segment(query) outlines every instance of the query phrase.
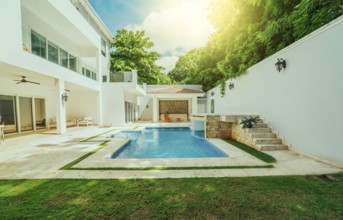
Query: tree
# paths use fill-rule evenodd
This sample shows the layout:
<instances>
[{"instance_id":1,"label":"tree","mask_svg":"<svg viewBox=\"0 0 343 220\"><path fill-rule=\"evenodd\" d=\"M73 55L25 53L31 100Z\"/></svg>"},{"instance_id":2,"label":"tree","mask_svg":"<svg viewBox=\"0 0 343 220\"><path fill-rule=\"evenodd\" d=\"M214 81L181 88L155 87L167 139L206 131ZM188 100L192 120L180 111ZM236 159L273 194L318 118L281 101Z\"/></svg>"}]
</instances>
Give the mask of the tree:
<instances>
[{"instance_id":1,"label":"tree","mask_svg":"<svg viewBox=\"0 0 343 220\"><path fill-rule=\"evenodd\" d=\"M180 59L175 69L170 72L170 77L180 82L195 83L201 83L205 91L230 79L235 78L246 73L248 68L280 50L343 14L343 0L287 0L283 1L267 0L212 0L209 9L209 19L217 31L210 37L206 47L200 48L196 58L196 67L187 59L193 59L194 55L194 49L184 56L186 60ZM190 69L192 73L188 73Z\"/></svg>"},{"instance_id":2,"label":"tree","mask_svg":"<svg viewBox=\"0 0 343 220\"><path fill-rule=\"evenodd\" d=\"M115 43L112 45L113 49L111 53L111 71L115 73L116 72L124 71L137 70L139 83L156 84L170 84L170 80L165 74L161 73L163 67L156 65L155 61L161 56L158 53L150 50L154 45L150 38L145 36L145 31L138 31L134 32L123 29L118 31L114 38Z\"/></svg>"}]
</instances>

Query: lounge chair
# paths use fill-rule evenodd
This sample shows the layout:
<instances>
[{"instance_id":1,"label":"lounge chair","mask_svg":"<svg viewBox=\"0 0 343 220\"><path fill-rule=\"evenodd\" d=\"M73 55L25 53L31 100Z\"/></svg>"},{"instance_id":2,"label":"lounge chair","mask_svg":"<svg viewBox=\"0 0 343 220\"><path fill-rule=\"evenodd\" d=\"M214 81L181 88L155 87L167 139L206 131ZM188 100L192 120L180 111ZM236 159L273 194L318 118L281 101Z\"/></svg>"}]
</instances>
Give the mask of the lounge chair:
<instances>
[{"instance_id":1,"label":"lounge chair","mask_svg":"<svg viewBox=\"0 0 343 220\"><path fill-rule=\"evenodd\" d=\"M167 122L171 122L172 120L172 118L168 115L170 114L164 114L164 120Z\"/></svg>"},{"instance_id":2,"label":"lounge chair","mask_svg":"<svg viewBox=\"0 0 343 220\"><path fill-rule=\"evenodd\" d=\"M0 136L1 140L5 141L3 140L5 140L4 131L5 125L4 124L0 124Z\"/></svg>"},{"instance_id":3,"label":"lounge chair","mask_svg":"<svg viewBox=\"0 0 343 220\"><path fill-rule=\"evenodd\" d=\"M79 120L78 121L78 126L86 126L93 125L93 118L91 117L84 117L83 119Z\"/></svg>"}]
</instances>

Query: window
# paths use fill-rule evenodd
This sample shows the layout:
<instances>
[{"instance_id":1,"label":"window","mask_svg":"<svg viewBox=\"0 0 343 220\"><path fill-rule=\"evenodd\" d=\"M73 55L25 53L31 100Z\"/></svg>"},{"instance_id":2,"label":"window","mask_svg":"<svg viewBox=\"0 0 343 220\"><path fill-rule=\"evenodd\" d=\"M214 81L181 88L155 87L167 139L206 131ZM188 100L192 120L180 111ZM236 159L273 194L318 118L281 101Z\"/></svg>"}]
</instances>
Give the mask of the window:
<instances>
[{"instance_id":1,"label":"window","mask_svg":"<svg viewBox=\"0 0 343 220\"><path fill-rule=\"evenodd\" d=\"M31 49L32 53L39 56L43 58L46 58L46 38L43 37L37 33L33 31L31 31Z\"/></svg>"},{"instance_id":2,"label":"window","mask_svg":"<svg viewBox=\"0 0 343 220\"><path fill-rule=\"evenodd\" d=\"M73 56L69 54L69 69L75 71L76 71L76 57Z\"/></svg>"},{"instance_id":3,"label":"window","mask_svg":"<svg viewBox=\"0 0 343 220\"><path fill-rule=\"evenodd\" d=\"M102 55L106 57L106 49L107 45L105 40L101 38L101 51Z\"/></svg>"},{"instance_id":4,"label":"window","mask_svg":"<svg viewBox=\"0 0 343 220\"><path fill-rule=\"evenodd\" d=\"M49 41L48 42L48 60L57 64L58 64L58 46L54 44Z\"/></svg>"},{"instance_id":5,"label":"window","mask_svg":"<svg viewBox=\"0 0 343 220\"><path fill-rule=\"evenodd\" d=\"M107 76L103 75L102 77L102 81L105 82L107 82Z\"/></svg>"},{"instance_id":6,"label":"window","mask_svg":"<svg viewBox=\"0 0 343 220\"><path fill-rule=\"evenodd\" d=\"M62 49L58 49L60 48L55 44L49 41L45 38L32 30L31 31L31 41L32 53L44 58L47 59L52 62L60 65L74 71L77 71L77 60L75 56L73 56L66 51Z\"/></svg>"},{"instance_id":7,"label":"window","mask_svg":"<svg viewBox=\"0 0 343 220\"><path fill-rule=\"evenodd\" d=\"M95 80L97 80L97 74L94 72L84 67L82 67L82 75L92 79Z\"/></svg>"},{"instance_id":8,"label":"window","mask_svg":"<svg viewBox=\"0 0 343 220\"><path fill-rule=\"evenodd\" d=\"M88 69L86 69L86 76L90 78L91 78L91 71Z\"/></svg>"},{"instance_id":9,"label":"window","mask_svg":"<svg viewBox=\"0 0 343 220\"><path fill-rule=\"evenodd\" d=\"M96 80L97 79L96 74L95 72L92 72L92 79Z\"/></svg>"},{"instance_id":10,"label":"window","mask_svg":"<svg viewBox=\"0 0 343 220\"><path fill-rule=\"evenodd\" d=\"M60 65L64 67L68 68L68 53L62 49L60 49Z\"/></svg>"}]
</instances>

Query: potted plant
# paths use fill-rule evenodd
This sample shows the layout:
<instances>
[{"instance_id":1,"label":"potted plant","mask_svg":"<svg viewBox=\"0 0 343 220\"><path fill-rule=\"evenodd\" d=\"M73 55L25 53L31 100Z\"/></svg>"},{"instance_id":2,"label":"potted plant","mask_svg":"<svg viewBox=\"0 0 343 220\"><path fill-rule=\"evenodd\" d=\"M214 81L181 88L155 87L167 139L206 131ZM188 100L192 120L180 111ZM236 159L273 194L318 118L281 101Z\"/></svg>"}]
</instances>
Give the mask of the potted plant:
<instances>
[{"instance_id":1,"label":"potted plant","mask_svg":"<svg viewBox=\"0 0 343 220\"><path fill-rule=\"evenodd\" d=\"M252 128L252 125L255 124L261 120L260 118L259 120L259 116L254 117L250 116L248 117L250 118L244 117L243 118L243 119L241 123L239 123L244 125L242 127L243 129L248 128Z\"/></svg>"}]
</instances>

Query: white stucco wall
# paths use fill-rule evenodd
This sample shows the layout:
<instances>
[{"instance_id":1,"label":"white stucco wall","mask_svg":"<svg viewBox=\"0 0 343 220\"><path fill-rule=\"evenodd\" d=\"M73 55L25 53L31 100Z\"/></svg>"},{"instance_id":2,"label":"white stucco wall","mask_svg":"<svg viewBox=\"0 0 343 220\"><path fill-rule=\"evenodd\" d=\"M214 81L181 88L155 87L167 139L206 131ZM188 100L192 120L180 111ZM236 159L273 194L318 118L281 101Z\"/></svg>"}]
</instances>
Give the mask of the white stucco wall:
<instances>
[{"instance_id":1,"label":"white stucco wall","mask_svg":"<svg viewBox=\"0 0 343 220\"><path fill-rule=\"evenodd\" d=\"M68 92L68 100L66 104L66 115L67 119L73 120L76 119L81 119L85 117L92 117L95 124L99 124L99 118L97 102L98 94L100 93L93 91L95 92L89 91L70 91L72 92Z\"/></svg>"},{"instance_id":2,"label":"white stucco wall","mask_svg":"<svg viewBox=\"0 0 343 220\"><path fill-rule=\"evenodd\" d=\"M342 68L343 54L343 16L311 34L250 68L247 74L232 81L236 86L230 91L227 86L225 97L220 97L219 87L208 92L208 113L210 109L210 98L215 97L215 113L237 112L242 113L257 113L266 118L271 126L297 151L310 155L338 164L343 165L343 142L342 136L343 112L343 102L341 97L343 93L343 72ZM278 57L287 60L287 68L277 72L275 66ZM215 96L210 96L213 91Z\"/></svg>"},{"instance_id":3,"label":"white stucco wall","mask_svg":"<svg viewBox=\"0 0 343 220\"><path fill-rule=\"evenodd\" d=\"M134 94L134 89L137 86L133 83L103 83L101 87L102 107L102 124L111 124L114 126L125 126L125 101L137 104L138 94Z\"/></svg>"}]
</instances>

